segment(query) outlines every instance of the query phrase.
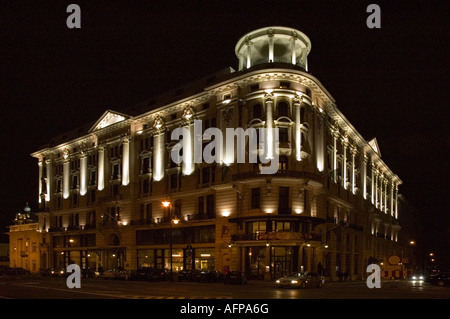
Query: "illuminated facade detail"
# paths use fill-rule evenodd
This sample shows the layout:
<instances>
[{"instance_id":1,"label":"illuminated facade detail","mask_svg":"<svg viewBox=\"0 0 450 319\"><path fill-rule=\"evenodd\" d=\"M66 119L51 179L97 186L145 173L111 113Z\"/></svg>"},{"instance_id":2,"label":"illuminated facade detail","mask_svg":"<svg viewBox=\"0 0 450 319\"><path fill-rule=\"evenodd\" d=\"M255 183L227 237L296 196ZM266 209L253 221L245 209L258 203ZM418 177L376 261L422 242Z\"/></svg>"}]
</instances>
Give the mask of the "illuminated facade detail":
<instances>
[{"instance_id":1,"label":"illuminated facade detail","mask_svg":"<svg viewBox=\"0 0 450 319\"><path fill-rule=\"evenodd\" d=\"M66 159L63 163L63 198L65 199L69 198L70 190L70 160L68 160Z\"/></svg>"},{"instance_id":2,"label":"illuminated facade detail","mask_svg":"<svg viewBox=\"0 0 450 319\"><path fill-rule=\"evenodd\" d=\"M80 158L80 195L83 196L87 193L87 184L88 182L87 177L88 179L87 172L88 174L87 167L87 158L86 154L83 154Z\"/></svg>"},{"instance_id":3,"label":"illuminated facade detail","mask_svg":"<svg viewBox=\"0 0 450 319\"><path fill-rule=\"evenodd\" d=\"M43 163L44 162L40 161L38 162L39 172L38 177L39 175L38 184L38 202L41 203L42 203L42 199L41 194L43 194L43 180L42 182L43 176Z\"/></svg>"},{"instance_id":4,"label":"illuminated facade detail","mask_svg":"<svg viewBox=\"0 0 450 319\"><path fill-rule=\"evenodd\" d=\"M94 131L102 129L124 120L125 120L125 116L110 111L106 111L104 115L102 117L91 130Z\"/></svg>"},{"instance_id":5,"label":"illuminated facade detail","mask_svg":"<svg viewBox=\"0 0 450 319\"><path fill-rule=\"evenodd\" d=\"M104 154L104 147L100 146L102 147L98 147L98 190L101 191L104 189L105 185L105 169L104 165L105 161Z\"/></svg>"},{"instance_id":6,"label":"illuminated facade detail","mask_svg":"<svg viewBox=\"0 0 450 319\"><path fill-rule=\"evenodd\" d=\"M124 139L122 145L122 152L123 150L122 159L122 184L123 186L127 186L129 184L130 180L130 172L129 174L130 169L130 165L129 152L130 154L129 145L129 139Z\"/></svg>"},{"instance_id":7,"label":"illuminated facade detail","mask_svg":"<svg viewBox=\"0 0 450 319\"><path fill-rule=\"evenodd\" d=\"M301 123L300 100L297 96L293 101L295 112L295 139L296 145L295 149L296 153L296 159L297 161L301 161Z\"/></svg>"},{"instance_id":8,"label":"illuminated facade detail","mask_svg":"<svg viewBox=\"0 0 450 319\"><path fill-rule=\"evenodd\" d=\"M338 272L348 272L352 279L364 278L368 260L385 260L393 250L400 251L406 235L399 224L398 187L403 183L383 161L376 140L369 142L362 137L338 109L332 96L315 77L307 72L307 58L312 44L302 32L291 28L269 27L248 33L239 40L235 48L239 69L228 68L189 84L190 91L178 90L167 95L157 96L121 112L108 110L90 127L54 141L46 148L33 153L39 164L39 195L42 200L37 230L50 246L46 250L49 267L64 268L71 260L83 268L103 266L106 270L121 267L132 270L142 266L168 267L168 236L173 235L173 269L212 268L222 271L243 270L252 278L271 279L292 271L303 270L317 271L320 263L329 279L336 280ZM249 146L250 135L244 137L245 161L241 160L235 133L238 128L245 132L250 128L256 132L257 147ZM278 162L273 174L264 174L266 157L271 157ZM214 142L204 136L212 127L222 133ZM178 150L184 161L176 163L170 155ZM182 141L172 138L180 129L184 132ZM226 146L232 139L234 147L229 151ZM204 160L204 150L213 160ZM168 208L162 205L163 201L171 202ZM73 241L69 246L66 240L69 236Z\"/></svg>"},{"instance_id":9,"label":"illuminated facade detail","mask_svg":"<svg viewBox=\"0 0 450 319\"><path fill-rule=\"evenodd\" d=\"M240 59L246 57L245 67L248 69L256 65L267 63L288 63L302 68L307 71L307 56L311 49L311 43L308 37L300 31L284 27L273 27L269 28L264 28L253 31L243 36L238 42L235 48L236 56ZM239 62L239 71L243 70L244 63Z\"/></svg>"},{"instance_id":10,"label":"illuminated facade detail","mask_svg":"<svg viewBox=\"0 0 450 319\"><path fill-rule=\"evenodd\" d=\"M273 100L274 98L271 92L272 91L268 91L265 96L266 119L266 142L265 149L266 159L272 159L274 156L274 146L275 138L273 135Z\"/></svg>"},{"instance_id":11,"label":"illuminated facade detail","mask_svg":"<svg viewBox=\"0 0 450 319\"><path fill-rule=\"evenodd\" d=\"M154 156L153 161L154 165L153 170L153 179L156 181L160 181L164 177L165 149L165 137L164 133L154 134L154 143L153 141L154 149L153 154Z\"/></svg>"}]
</instances>

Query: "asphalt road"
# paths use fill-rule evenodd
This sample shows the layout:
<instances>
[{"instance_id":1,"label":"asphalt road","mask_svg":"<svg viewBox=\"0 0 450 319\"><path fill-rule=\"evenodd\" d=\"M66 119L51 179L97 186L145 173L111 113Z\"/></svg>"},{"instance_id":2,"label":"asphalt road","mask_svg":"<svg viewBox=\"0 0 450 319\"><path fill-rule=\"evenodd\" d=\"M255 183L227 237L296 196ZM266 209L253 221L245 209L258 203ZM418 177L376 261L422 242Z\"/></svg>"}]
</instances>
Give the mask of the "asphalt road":
<instances>
[{"instance_id":1,"label":"asphalt road","mask_svg":"<svg viewBox=\"0 0 450 319\"><path fill-rule=\"evenodd\" d=\"M0 299L297 299L415 299L450 299L450 287L440 287L421 282L403 281L383 281L380 288L369 289L363 281L349 282L327 282L323 288L291 289L284 289L276 288L272 282L256 281L249 281L247 285L226 285L222 283L176 282L153 282L131 281L96 279L81 279L81 288L68 288L66 284L66 278L60 278L23 277L24 278L8 278L0 281Z\"/></svg>"},{"instance_id":2,"label":"asphalt road","mask_svg":"<svg viewBox=\"0 0 450 319\"><path fill-rule=\"evenodd\" d=\"M382 281L381 288L369 289L364 282L328 282L323 288L291 289L276 288L272 282L256 281L249 281L247 285L226 285L222 283L175 282L151 282L93 279L81 279L81 287L69 289L64 278L23 277L25 278L0 278L0 307L18 310L24 316L27 312L31 315L56 309L61 309L63 315L92 315L96 313L100 316L127 317L137 313L150 317L159 316L162 310L167 318L246 318L251 314L251 318L278 319L282 316L302 317L306 314L317 315L335 314L342 311L350 316L364 317L368 314L386 314L403 316L410 311L414 315L415 309L431 309L435 314L438 308L446 309L450 295L450 288L431 285L427 283L414 283L410 281ZM431 306L423 303L433 299Z\"/></svg>"}]
</instances>

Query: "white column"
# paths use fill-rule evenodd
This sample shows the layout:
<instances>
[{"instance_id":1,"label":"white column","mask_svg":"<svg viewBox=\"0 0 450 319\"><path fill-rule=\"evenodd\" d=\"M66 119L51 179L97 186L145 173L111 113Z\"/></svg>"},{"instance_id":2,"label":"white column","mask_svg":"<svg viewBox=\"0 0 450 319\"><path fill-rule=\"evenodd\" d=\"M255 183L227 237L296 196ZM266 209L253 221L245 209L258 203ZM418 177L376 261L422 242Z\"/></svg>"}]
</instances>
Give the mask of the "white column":
<instances>
[{"instance_id":1,"label":"white column","mask_svg":"<svg viewBox=\"0 0 450 319\"><path fill-rule=\"evenodd\" d=\"M41 195L43 191L42 186L43 168L43 162L41 161L38 162L39 171L38 178L39 178L38 185L38 202L41 203L42 201L40 194Z\"/></svg>"},{"instance_id":2,"label":"white column","mask_svg":"<svg viewBox=\"0 0 450 319\"><path fill-rule=\"evenodd\" d=\"M372 162L371 165L371 201L374 206L376 204L375 199L375 194L376 190L375 185L375 171L376 169Z\"/></svg>"},{"instance_id":3,"label":"white column","mask_svg":"<svg viewBox=\"0 0 450 319\"><path fill-rule=\"evenodd\" d=\"M130 180L129 171L130 164L129 161L129 139L127 138L123 140L122 147L122 183L123 187L128 185Z\"/></svg>"},{"instance_id":4,"label":"white column","mask_svg":"<svg viewBox=\"0 0 450 319\"><path fill-rule=\"evenodd\" d=\"M266 158L272 159L274 155L273 152L274 141L273 132L273 94L269 93L265 95L266 113Z\"/></svg>"},{"instance_id":5,"label":"white column","mask_svg":"<svg viewBox=\"0 0 450 319\"><path fill-rule=\"evenodd\" d=\"M383 175L380 175L379 180L379 208L382 212L383 210L383 179L384 181Z\"/></svg>"},{"instance_id":6,"label":"white column","mask_svg":"<svg viewBox=\"0 0 450 319\"><path fill-rule=\"evenodd\" d=\"M269 58L268 56L269 61L267 62L274 62L274 45L273 34L269 34L268 36L269 48Z\"/></svg>"},{"instance_id":7,"label":"white column","mask_svg":"<svg viewBox=\"0 0 450 319\"><path fill-rule=\"evenodd\" d=\"M352 168L351 175L352 173L351 184L351 189L353 194L357 193L356 192L356 182L355 177L356 179L355 163L356 149L355 147L351 147L350 151L352 156L352 160L351 162Z\"/></svg>"},{"instance_id":8,"label":"white column","mask_svg":"<svg viewBox=\"0 0 450 319\"><path fill-rule=\"evenodd\" d=\"M69 197L70 191L70 158L69 160L65 160L63 163L63 198L66 199Z\"/></svg>"},{"instance_id":9,"label":"white column","mask_svg":"<svg viewBox=\"0 0 450 319\"><path fill-rule=\"evenodd\" d=\"M376 208L379 208L378 193L378 186L379 174L378 170L374 173L376 173L375 180L375 204Z\"/></svg>"},{"instance_id":10,"label":"white column","mask_svg":"<svg viewBox=\"0 0 450 319\"><path fill-rule=\"evenodd\" d=\"M81 158L80 156L80 195L83 196L87 193L87 186L88 180L87 182L88 177L87 166L87 157L85 153Z\"/></svg>"},{"instance_id":11,"label":"white column","mask_svg":"<svg viewBox=\"0 0 450 319\"><path fill-rule=\"evenodd\" d=\"M154 139L153 166L153 179L156 181L161 181L164 176L164 170L165 148L165 134L163 133L159 132L154 135Z\"/></svg>"},{"instance_id":12,"label":"white column","mask_svg":"<svg viewBox=\"0 0 450 319\"><path fill-rule=\"evenodd\" d=\"M46 162L47 181L47 186L46 184L47 189L46 196L46 201L50 201L51 197L52 187L51 189L52 181L52 163L50 159L47 159Z\"/></svg>"},{"instance_id":13,"label":"white column","mask_svg":"<svg viewBox=\"0 0 450 319\"><path fill-rule=\"evenodd\" d=\"M333 168L332 166L333 172L333 179L336 184L337 181L337 142L338 134L337 132L333 132Z\"/></svg>"},{"instance_id":14,"label":"white column","mask_svg":"<svg viewBox=\"0 0 450 319\"><path fill-rule=\"evenodd\" d=\"M320 110L315 112L316 116L315 134L314 134L316 142L315 142L316 164L317 169L321 172L324 172L325 160L324 135L325 117L323 112L319 109Z\"/></svg>"},{"instance_id":15,"label":"white column","mask_svg":"<svg viewBox=\"0 0 450 319\"><path fill-rule=\"evenodd\" d=\"M364 153L363 155L363 161L362 166L363 164L362 171L362 179L363 197L365 199L367 199L367 166L368 158Z\"/></svg>"},{"instance_id":16,"label":"white column","mask_svg":"<svg viewBox=\"0 0 450 319\"><path fill-rule=\"evenodd\" d=\"M296 151L296 159L297 161L301 161L301 110L301 106L299 98L295 97L293 103L294 101L295 117L295 131Z\"/></svg>"},{"instance_id":17,"label":"white column","mask_svg":"<svg viewBox=\"0 0 450 319\"><path fill-rule=\"evenodd\" d=\"M343 150L343 161L342 165L343 169L343 185L344 189L347 189L347 145L348 147L347 139L345 136L342 140Z\"/></svg>"},{"instance_id":18,"label":"white column","mask_svg":"<svg viewBox=\"0 0 450 319\"><path fill-rule=\"evenodd\" d=\"M387 215L388 210L387 197L388 193L387 188L387 184L388 182L386 178L384 181L384 211Z\"/></svg>"},{"instance_id":19,"label":"white column","mask_svg":"<svg viewBox=\"0 0 450 319\"><path fill-rule=\"evenodd\" d=\"M104 158L104 147L99 147L98 150L98 190L100 191L104 189L105 181L105 177Z\"/></svg>"},{"instance_id":20,"label":"white column","mask_svg":"<svg viewBox=\"0 0 450 319\"><path fill-rule=\"evenodd\" d=\"M245 59L244 55L240 53L239 55L238 53L239 67L239 71L243 69L244 67Z\"/></svg>"},{"instance_id":21,"label":"white column","mask_svg":"<svg viewBox=\"0 0 450 319\"><path fill-rule=\"evenodd\" d=\"M291 37L290 42L291 58L291 62L294 66L296 63L296 59L295 44L296 39L295 37Z\"/></svg>"},{"instance_id":22,"label":"white column","mask_svg":"<svg viewBox=\"0 0 450 319\"><path fill-rule=\"evenodd\" d=\"M398 185L396 185L395 192L395 218L398 219Z\"/></svg>"},{"instance_id":23,"label":"white column","mask_svg":"<svg viewBox=\"0 0 450 319\"><path fill-rule=\"evenodd\" d=\"M183 156L182 169L183 175L190 175L194 172L195 168L194 163L194 124L190 123L184 128L189 131L189 134L183 136L183 142L182 140L183 150ZM227 160L231 160L228 157ZM234 159L231 159L232 163Z\"/></svg>"},{"instance_id":24,"label":"white column","mask_svg":"<svg viewBox=\"0 0 450 319\"><path fill-rule=\"evenodd\" d=\"M391 183L390 200L390 212L391 216L394 216L394 183Z\"/></svg>"},{"instance_id":25,"label":"white column","mask_svg":"<svg viewBox=\"0 0 450 319\"><path fill-rule=\"evenodd\" d=\"M308 61L307 54L308 56L306 49L306 47L303 52L305 53L303 53L304 55L304 60L305 66L304 66L306 71L308 71Z\"/></svg>"},{"instance_id":26,"label":"white column","mask_svg":"<svg viewBox=\"0 0 450 319\"><path fill-rule=\"evenodd\" d=\"M247 69L251 67L252 65L251 53L251 49L252 43L250 42L248 42L246 43L247 47L247 58L246 65Z\"/></svg>"}]
</instances>

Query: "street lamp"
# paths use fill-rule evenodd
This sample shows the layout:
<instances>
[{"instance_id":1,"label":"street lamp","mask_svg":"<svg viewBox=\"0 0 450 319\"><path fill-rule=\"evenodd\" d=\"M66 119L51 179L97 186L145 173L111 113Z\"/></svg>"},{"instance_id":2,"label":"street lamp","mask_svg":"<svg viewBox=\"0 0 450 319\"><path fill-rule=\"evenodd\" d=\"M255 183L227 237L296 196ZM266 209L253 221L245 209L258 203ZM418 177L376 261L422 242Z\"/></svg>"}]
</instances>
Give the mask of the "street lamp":
<instances>
[{"instance_id":1,"label":"street lamp","mask_svg":"<svg viewBox=\"0 0 450 319\"><path fill-rule=\"evenodd\" d=\"M172 281L173 279L173 256L172 258L173 250L173 242L172 235L173 237L172 227L173 229L172 223L177 224L179 223L179 219L176 217L172 220L172 215L171 202L167 200L166 200L162 202L162 205L166 208L168 208L169 215L170 229L169 243L170 273L170 277Z\"/></svg>"}]
</instances>

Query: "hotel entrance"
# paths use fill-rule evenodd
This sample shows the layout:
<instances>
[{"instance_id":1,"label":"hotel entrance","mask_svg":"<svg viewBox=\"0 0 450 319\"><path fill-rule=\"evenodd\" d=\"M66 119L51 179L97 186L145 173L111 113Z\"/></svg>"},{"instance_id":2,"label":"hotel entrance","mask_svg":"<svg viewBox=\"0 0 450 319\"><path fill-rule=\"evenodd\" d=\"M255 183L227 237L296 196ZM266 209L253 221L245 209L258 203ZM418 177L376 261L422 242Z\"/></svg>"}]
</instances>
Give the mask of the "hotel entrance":
<instances>
[{"instance_id":1,"label":"hotel entrance","mask_svg":"<svg viewBox=\"0 0 450 319\"><path fill-rule=\"evenodd\" d=\"M264 279L266 271L269 271L272 279L281 277L296 271L298 271L298 246L265 246L253 246L245 247L245 272L250 279Z\"/></svg>"},{"instance_id":2,"label":"hotel entrance","mask_svg":"<svg viewBox=\"0 0 450 319\"><path fill-rule=\"evenodd\" d=\"M271 272L272 278L279 278L286 275L290 274L290 273L298 271L298 247L294 246L272 246L270 250L271 254Z\"/></svg>"}]
</instances>

